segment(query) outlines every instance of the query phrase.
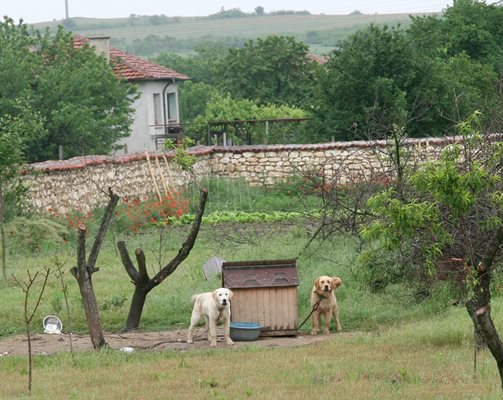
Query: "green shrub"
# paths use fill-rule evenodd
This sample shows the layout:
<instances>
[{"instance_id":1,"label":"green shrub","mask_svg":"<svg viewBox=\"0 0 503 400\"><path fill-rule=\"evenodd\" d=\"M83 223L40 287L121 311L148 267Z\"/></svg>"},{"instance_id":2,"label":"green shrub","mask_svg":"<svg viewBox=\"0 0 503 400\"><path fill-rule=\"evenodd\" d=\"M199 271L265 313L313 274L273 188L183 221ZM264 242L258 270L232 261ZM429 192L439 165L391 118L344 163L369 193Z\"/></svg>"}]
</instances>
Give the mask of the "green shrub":
<instances>
[{"instance_id":1,"label":"green shrub","mask_svg":"<svg viewBox=\"0 0 503 400\"><path fill-rule=\"evenodd\" d=\"M5 229L7 237L7 241L10 243L9 247L12 252L12 248L19 249L27 248L33 251L39 251L42 246L49 244L60 244L65 243L69 235L68 229L62 224L51 219L38 216L33 218L23 217L16 217L5 225Z\"/></svg>"}]
</instances>

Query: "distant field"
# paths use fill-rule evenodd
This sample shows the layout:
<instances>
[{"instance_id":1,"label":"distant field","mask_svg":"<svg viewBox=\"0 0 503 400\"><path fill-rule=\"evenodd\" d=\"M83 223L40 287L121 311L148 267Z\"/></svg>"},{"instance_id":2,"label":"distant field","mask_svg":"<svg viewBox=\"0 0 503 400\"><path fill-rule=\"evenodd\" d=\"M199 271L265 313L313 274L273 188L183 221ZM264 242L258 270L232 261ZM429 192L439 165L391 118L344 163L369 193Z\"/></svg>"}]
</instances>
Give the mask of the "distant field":
<instances>
[{"instance_id":1,"label":"distant field","mask_svg":"<svg viewBox=\"0 0 503 400\"><path fill-rule=\"evenodd\" d=\"M149 35L169 36L181 39L210 36L233 36L256 37L272 34L297 34L312 31L339 29L349 30L372 23L387 24L408 23L410 17L405 14L397 14L393 15L369 15L347 16L309 15L287 15L246 18L218 19L190 19L186 21L182 18L179 23L160 25L136 26L121 26L106 28L76 30L80 33L85 33L89 35L107 34L112 37L119 37L131 39L143 38Z\"/></svg>"},{"instance_id":2,"label":"distant field","mask_svg":"<svg viewBox=\"0 0 503 400\"><path fill-rule=\"evenodd\" d=\"M372 23L378 24L397 25L407 26L410 22L410 14L339 15L292 15L271 15L237 18L180 17L172 18L167 22L161 24L133 23L128 18L104 19L72 18L68 28L76 33L91 36L109 36L114 40L125 42L144 39L151 35L162 37L168 36L180 40L198 40L210 37L217 38L229 37L244 38L255 38L275 34L293 36L315 47L321 44L309 38L319 36L330 37L330 46L335 46L337 42L351 33ZM53 29L63 21L54 21L46 23L35 24L36 28L43 29L47 27ZM326 38L324 43L321 47L327 47Z\"/></svg>"}]
</instances>

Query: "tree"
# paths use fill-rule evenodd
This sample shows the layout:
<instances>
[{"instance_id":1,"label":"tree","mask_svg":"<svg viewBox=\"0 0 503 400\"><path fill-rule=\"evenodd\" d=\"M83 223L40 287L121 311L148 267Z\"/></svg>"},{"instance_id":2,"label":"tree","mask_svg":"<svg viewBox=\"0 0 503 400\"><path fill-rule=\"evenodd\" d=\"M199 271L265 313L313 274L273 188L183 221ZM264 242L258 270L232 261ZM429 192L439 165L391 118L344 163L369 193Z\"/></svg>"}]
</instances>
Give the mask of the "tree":
<instances>
[{"instance_id":1,"label":"tree","mask_svg":"<svg viewBox=\"0 0 503 400\"><path fill-rule=\"evenodd\" d=\"M484 130L500 131L502 124L503 94L500 89L503 70L503 31L499 22L503 17L503 6L495 4L488 5L484 2L473 0L459 0L441 16L414 17L408 29L371 26L355 33L340 43L319 75L314 107L313 135L317 135L320 141L332 138L343 140L379 135L384 136L395 125L405 128L410 137L436 136L455 133L457 121L468 119L473 109L482 111L481 123Z\"/></svg>"},{"instance_id":2,"label":"tree","mask_svg":"<svg viewBox=\"0 0 503 400\"><path fill-rule=\"evenodd\" d=\"M29 31L27 26L21 23L16 25L12 19L5 16L3 22L0 22L0 116L9 115L14 118L19 111L18 102L30 98L31 90L36 83L36 79L40 66L40 59L32 50L36 44L36 37L33 33Z\"/></svg>"},{"instance_id":3,"label":"tree","mask_svg":"<svg viewBox=\"0 0 503 400\"><path fill-rule=\"evenodd\" d=\"M136 97L136 88L115 76L110 65L104 57L98 56L89 45L79 49L74 48L72 35L60 28L52 39L47 34L41 39L39 55L43 61L43 67L34 93L36 109L43 115L48 134L43 140L33 143L29 150L29 159L33 162L57 157L59 146L63 146L65 158L81 155L110 153L119 139L129 135L133 112L132 103Z\"/></svg>"},{"instance_id":4,"label":"tree","mask_svg":"<svg viewBox=\"0 0 503 400\"><path fill-rule=\"evenodd\" d=\"M10 103L7 107L16 117L6 114L0 117L0 236L2 257L1 261L3 277L7 280L6 240L4 226L6 219L6 207L5 203L6 195L6 188L8 185L8 190L15 190L17 186L16 178L20 166L25 160L24 153L29 140L43 136L44 132L42 126L41 120L38 114L32 112L28 105L23 103L19 100L14 99L3 104Z\"/></svg>"},{"instance_id":5,"label":"tree","mask_svg":"<svg viewBox=\"0 0 503 400\"><path fill-rule=\"evenodd\" d=\"M483 114L481 118L482 129L492 131L500 131L502 127L502 100L501 82L503 75L503 30L500 22L503 18L503 7L500 3L489 5L482 1L466 0L458 0L441 16L413 17L411 24L406 33L422 55L435 60L439 67L444 96L439 92L439 104L438 109L447 120L456 121L468 119L473 109L479 109Z\"/></svg>"},{"instance_id":6,"label":"tree","mask_svg":"<svg viewBox=\"0 0 503 400\"><path fill-rule=\"evenodd\" d=\"M21 22L16 25L13 20L6 17L0 24L0 115L8 114L13 118L22 118L25 114L16 107L16 102L21 101L35 114L39 114L45 135L23 139L27 146L25 153L28 162L57 158L59 145L64 146L65 157L88 154L101 154L110 152L117 140L128 135L132 118L132 106L136 93L135 87L126 82L116 78L109 63L88 46L78 49L74 49L73 36L60 27L53 37L48 31L42 35L37 31L29 31L27 26ZM29 130L19 134L30 136Z\"/></svg>"},{"instance_id":7,"label":"tree","mask_svg":"<svg viewBox=\"0 0 503 400\"><path fill-rule=\"evenodd\" d=\"M208 104L213 97L217 95L217 89L214 87L202 82L196 83L186 80L180 88L179 93L180 119L186 123L192 122L198 117L205 114Z\"/></svg>"},{"instance_id":8,"label":"tree","mask_svg":"<svg viewBox=\"0 0 503 400\"><path fill-rule=\"evenodd\" d=\"M269 142L281 142L285 129L292 134L292 127L285 125L276 127L269 132L268 138L265 137L263 126L258 126L255 121L270 119L306 118L308 115L305 111L299 108L282 105L260 105L255 101L247 99L243 99L237 100L228 95L224 95L216 91L206 105L204 114L200 115L194 119L193 123L188 129L190 134L201 136L206 134L208 130L208 124L211 123L212 128L226 131L228 137L234 141L234 143L241 144L247 141L256 143ZM241 121L248 121L245 124Z\"/></svg>"},{"instance_id":9,"label":"tree","mask_svg":"<svg viewBox=\"0 0 503 400\"><path fill-rule=\"evenodd\" d=\"M174 69L191 77L191 80L195 83L203 82L209 85L217 85L221 78L218 74L217 67L218 63L227 55L229 47L234 47L242 45L242 41L238 41L232 45L216 41L207 41L194 46L194 54L182 56L173 53L165 52L159 55L155 60L156 63Z\"/></svg>"},{"instance_id":10,"label":"tree","mask_svg":"<svg viewBox=\"0 0 503 400\"><path fill-rule=\"evenodd\" d=\"M394 185L375 196L368 202L376 219L362 231L366 239L391 253L399 254L408 269L425 267L429 276L435 276L436 267L442 262L461 262L465 268L458 272L464 274L468 289L464 292L467 311L473 322L475 330L483 339L497 363L503 389L503 346L491 316L491 274L498 265L497 260L501 256L503 240L503 143L500 136L481 135L477 113L459 126L462 142L445 148L439 159L428 163L415 171L410 171L406 177L406 183L399 191Z\"/></svg>"},{"instance_id":11,"label":"tree","mask_svg":"<svg viewBox=\"0 0 503 400\"><path fill-rule=\"evenodd\" d=\"M498 132L502 128L503 112L503 102L502 93L499 93L498 75L492 66L469 58L464 52L450 57L439 65L439 74L442 84L444 96L438 96L438 107L439 115L447 121L460 121L469 118L474 108L480 109L483 113L479 118L482 128L487 131ZM455 128L448 132L455 135Z\"/></svg>"},{"instance_id":12,"label":"tree","mask_svg":"<svg viewBox=\"0 0 503 400\"><path fill-rule=\"evenodd\" d=\"M106 346L99 315L99 311L92 282L92 274L100 270L95 268L97 259L108 227L113 215L114 210L120 198L109 188L109 201L103 215L99 229L96 235L90 255L86 259L86 226L77 226L78 235L77 250L77 266L73 267L70 271L78 283L82 299L91 340L94 349L99 349Z\"/></svg>"},{"instance_id":13,"label":"tree","mask_svg":"<svg viewBox=\"0 0 503 400\"><path fill-rule=\"evenodd\" d=\"M315 127L319 132L320 138L328 139L333 136L339 140L351 140L355 138L355 132L365 136L370 132L376 137L384 137L395 125L405 127L411 136L437 135L442 124L447 124L436 113L434 102L438 95L439 80L434 62L421 56L400 28L379 27L372 25L352 35L333 51L325 69L320 73L317 81L316 100L313 112L316 122Z\"/></svg>"},{"instance_id":14,"label":"tree","mask_svg":"<svg viewBox=\"0 0 503 400\"><path fill-rule=\"evenodd\" d=\"M28 395L31 395L33 370L33 362L30 326L34 316L40 304L51 270L46 268L35 304L30 312L29 307L30 293L37 283L38 285L37 279L39 272L37 272L32 276L28 270L27 273L28 279L25 281L20 280L13 276L13 278L18 287L24 292L24 317L25 329L28 345Z\"/></svg>"},{"instance_id":15,"label":"tree","mask_svg":"<svg viewBox=\"0 0 503 400\"><path fill-rule=\"evenodd\" d=\"M152 277L148 276L145 254L141 248L136 249L135 254L138 265L138 270L134 265L129 255L125 241L119 241L117 244L123 265L135 287L124 331L128 331L138 329L140 322L143 309L148 293L162 282L175 271L178 266L187 258L197 238L203 216L208 193L206 189L200 190L200 200L198 209L191 229L186 240L179 250L178 254Z\"/></svg>"},{"instance_id":16,"label":"tree","mask_svg":"<svg viewBox=\"0 0 503 400\"><path fill-rule=\"evenodd\" d=\"M503 73L503 30L500 23L503 18L503 7L500 3L488 4L484 1L474 0L457 0L449 7L445 11L441 17L413 17L409 32L414 39L427 54L448 58L464 53L472 60L491 65L499 74Z\"/></svg>"},{"instance_id":17,"label":"tree","mask_svg":"<svg viewBox=\"0 0 503 400\"><path fill-rule=\"evenodd\" d=\"M312 97L312 89L316 64L307 58L308 47L301 42L296 41L293 37L285 36L269 36L263 39L259 37L256 41L250 40L240 49L229 49L229 54L219 64L219 87L224 93L229 92L232 97L238 99L248 99L255 100L260 104L268 104L285 105L301 107L308 104Z\"/></svg>"},{"instance_id":18,"label":"tree","mask_svg":"<svg viewBox=\"0 0 503 400\"><path fill-rule=\"evenodd\" d=\"M256 7L255 7L254 11L255 15L259 16L263 16L265 11L264 7L262 6L258 6Z\"/></svg>"}]
</instances>

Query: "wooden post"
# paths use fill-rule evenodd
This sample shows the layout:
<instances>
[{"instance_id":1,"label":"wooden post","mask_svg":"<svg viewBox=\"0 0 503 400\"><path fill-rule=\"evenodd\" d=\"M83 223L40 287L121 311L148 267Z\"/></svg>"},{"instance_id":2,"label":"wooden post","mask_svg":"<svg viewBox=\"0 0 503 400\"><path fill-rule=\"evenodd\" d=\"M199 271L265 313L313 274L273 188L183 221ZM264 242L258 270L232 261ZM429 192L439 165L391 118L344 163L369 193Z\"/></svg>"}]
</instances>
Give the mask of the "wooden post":
<instances>
[{"instance_id":1,"label":"wooden post","mask_svg":"<svg viewBox=\"0 0 503 400\"><path fill-rule=\"evenodd\" d=\"M156 163L161 179L161 181L165 194L168 194L168 190L166 181L164 177L160 163L158 157L156 157Z\"/></svg>"},{"instance_id":2,"label":"wooden post","mask_svg":"<svg viewBox=\"0 0 503 400\"><path fill-rule=\"evenodd\" d=\"M150 175L157 193L160 203L162 201L162 197L155 178L151 164L148 151L145 151L147 163L149 169Z\"/></svg>"},{"instance_id":3,"label":"wooden post","mask_svg":"<svg viewBox=\"0 0 503 400\"><path fill-rule=\"evenodd\" d=\"M174 182L172 181L174 180L171 174L171 171L169 163L166 157L166 156L162 155L163 159L166 166L166 170L168 175L168 179L167 183L170 196L172 193L176 192L176 186L171 186L170 188L170 182Z\"/></svg>"}]
</instances>

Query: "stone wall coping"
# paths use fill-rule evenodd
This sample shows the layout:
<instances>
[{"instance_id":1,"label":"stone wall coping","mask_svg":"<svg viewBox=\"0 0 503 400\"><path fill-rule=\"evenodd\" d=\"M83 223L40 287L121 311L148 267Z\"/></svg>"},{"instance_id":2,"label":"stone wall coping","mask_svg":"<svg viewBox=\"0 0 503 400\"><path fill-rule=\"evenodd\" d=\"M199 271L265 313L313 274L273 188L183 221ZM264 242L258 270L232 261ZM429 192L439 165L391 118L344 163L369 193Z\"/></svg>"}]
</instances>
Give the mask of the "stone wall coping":
<instances>
[{"instance_id":1,"label":"stone wall coping","mask_svg":"<svg viewBox=\"0 0 503 400\"><path fill-rule=\"evenodd\" d=\"M207 155L215 153L240 153L251 152L255 153L264 152L292 151L335 150L339 149L342 150L352 148L360 149L380 147L386 147L390 145L390 141L386 140L376 140L372 141L350 141L313 144L264 145L219 146L196 146L188 149L188 153L196 155ZM21 173L24 175L36 172L47 172L64 171L84 168L90 166L108 164L124 164L136 161L142 161L147 159L146 152L112 156L102 155L79 156L65 160L52 160L24 165ZM410 145L434 145L439 146L451 143L455 143L462 140L462 136L445 136L443 137L413 138L406 139L406 143ZM174 151L165 152L156 151L154 152L148 152L148 156L153 159L163 157L170 158L174 158Z\"/></svg>"},{"instance_id":2,"label":"stone wall coping","mask_svg":"<svg viewBox=\"0 0 503 400\"><path fill-rule=\"evenodd\" d=\"M104 155L94 155L74 157L66 160L50 160L42 162L27 164L21 169L21 174L25 175L35 172L46 172L63 171L83 168L94 165L113 164L119 165L137 161L143 161L147 159L146 152L142 153L136 153L121 155L110 156ZM213 151L211 147L203 146L199 146L188 150L191 154L200 155L209 154ZM148 156L152 159L159 158L164 156L169 159L174 157L174 151L165 152L156 151L154 152L148 152Z\"/></svg>"},{"instance_id":3,"label":"stone wall coping","mask_svg":"<svg viewBox=\"0 0 503 400\"><path fill-rule=\"evenodd\" d=\"M278 151L293 151L304 150L308 151L317 150L324 150L356 148L364 148L387 147L392 143L388 140L358 141L346 141L312 144L299 144L277 145L253 145L231 146L213 146L214 152L231 153L257 152ZM462 136L447 136L443 137L413 138L406 139L405 143L412 145L444 145L450 143L456 143L462 140Z\"/></svg>"}]
</instances>

